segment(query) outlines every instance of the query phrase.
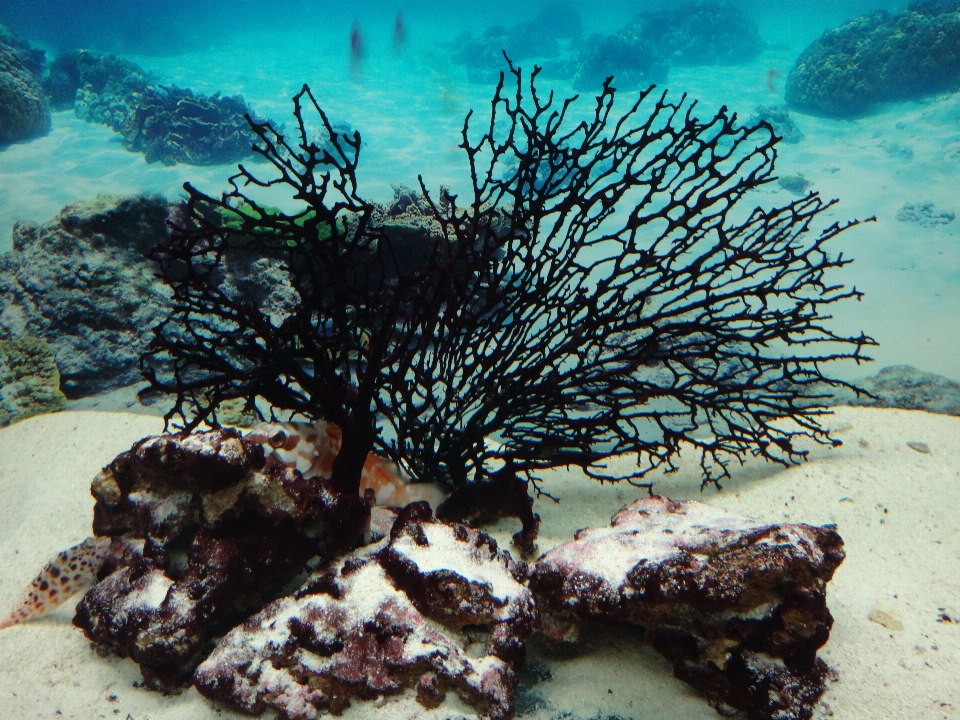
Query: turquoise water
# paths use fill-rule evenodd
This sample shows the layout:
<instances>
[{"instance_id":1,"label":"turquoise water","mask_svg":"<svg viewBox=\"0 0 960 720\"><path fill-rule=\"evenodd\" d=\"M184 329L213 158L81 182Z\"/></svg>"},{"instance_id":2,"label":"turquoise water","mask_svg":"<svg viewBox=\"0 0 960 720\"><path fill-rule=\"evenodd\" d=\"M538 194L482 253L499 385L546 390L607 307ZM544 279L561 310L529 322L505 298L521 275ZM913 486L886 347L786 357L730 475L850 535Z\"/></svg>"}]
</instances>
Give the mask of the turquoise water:
<instances>
[{"instance_id":1,"label":"turquoise water","mask_svg":"<svg viewBox=\"0 0 960 720\"><path fill-rule=\"evenodd\" d=\"M479 83L454 56L453 44L463 32L478 35L495 24L510 26L535 19L545 6L537 2L451 3L434 0L403 4L262 1L0 0L0 20L45 53L47 61L76 49L115 54L153 74L157 82L206 94L240 95L259 116L293 127L291 97L307 83L334 123L345 123L362 135L358 182L363 197L387 203L396 184L468 194L471 184L461 136L467 114L473 139L487 124L498 71ZM829 423L842 448L816 448L812 463L780 473L780 467L752 460L718 493L701 493L701 471L689 455L679 475L657 476L657 491L678 498L706 498L752 515L810 523L838 523L849 547L848 574L829 587L837 624L825 657L844 672L839 690L863 692L878 707L896 690L899 709L917 699L902 672L957 657L957 644L934 646L957 626L936 617L957 594L949 560L956 537L952 499L956 494L956 437L941 416L841 408ZM822 225L874 218L832 240L828 250L856 260L828 276L828 282L858 288L865 298L829 306L829 327L840 336L871 335L879 344L864 351L876 360L864 366L848 361L821 368L827 376L856 380L891 365L907 365L960 381L960 165L960 92L943 91L915 99L881 104L854 118L820 117L791 108L790 115L804 139L779 144L776 174L795 183L771 183L750 194L740 212L786 205L800 197L794 186L840 201L818 219ZM51 130L41 137L0 147L0 253L10 252L16 222L49 223L68 205L107 195L161 194L171 201L182 199L187 181L213 197L228 189L237 164L197 165L149 162L106 125L88 122L69 109L53 111ZM762 106L784 106L785 81L804 49L831 28L876 9L900 12L907 3L874 1L734 0L758 30L763 46L757 55L731 64L680 65L671 62L659 86L676 99L685 94L705 119L726 105L745 123ZM719 718L692 690L672 686L672 668L636 636L618 629L598 632L567 658L535 643L531 657L557 661L551 689L579 718ZM564 498L559 506L538 498L546 548L585 525L604 526L615 509L645 490L591 483L575 469L549 470L546 490ZM676 2L574 2L555 12L557 23L580 17L580 39L560 38L559 56L576 57L578 43L594 33L615 34L639 12L675 7ZM15 512L40 474L8 454L0 459L0 479L15 489L0 497L0 540L8 558L55 522L45 519L24 535ZM78 424L55 431L69 440L57 444L49 473L82 460L70 501L87 495L88 480L141 430L104 450L92 435L100 431ZM897 602L923 609L923 620L895 639L867 616L876 599L899 598ZM569 74L553 72L538 81L539 93L561 99L579 95L570 119L590 118L598 88L576 88ZM140 701L139 672L132 662L95 666L109 693L118 681L122 700ZM89 530L89 516L37 499L30 501L70 519L52 536L64 547ZM70 409L143 409L126 386L119 401L82 397ZM93 657L78 630L66 666L87 662ZM286 210L300 209L289 193L272 191L257 197ZM547 717L536 687L525 689L530 717ZM25 424L9 428L6 447L27 447ZM546 54L517 61L525 71L558 59ZM627 110L639 91L629 86L618 93L618 110ZM495 528L504 548L517 527L508 519ZM26 573L57 548L45 548L43 557L17 558ZM949 717L946 689L931 717ZM371 704L355 702L356 719L377 711ZM31 455L46 452L48 437L28 446ZM41 418L58 429L69 413ZM871 665L879 656L890 660L884 674ZM85 680L84 691L99 693L98 680ZM211 716L221 709L193 697ZM0 333L7 305L0 294ZM97 697L97 712L112 705ZM589 656L597 648L605 668Z\"/></svg>"},{"instance_id":2,"label":"turquoise water","mask_svg":"<svg viewBox=\"0 0 960 720\"><path fill-rule=\"evenodd\" d=\"M133 10L105 6L98 20L75 10L54 12L24 3L9 6L0 18L47 52L48 60L73 46L115 52L168 82L204 93L241 94L259 114L283 123L289 119L290 97L308 82L330 116L359 130L363 138L359 175L363 194L374 199L389 199L391 183L414 185L420 173L429 189L447 185L457 191L470 186L464 156L458 148L464 116L472 109L478 122L488 114L492 83L468 83L465 68L452 60L448 43L466 30L477 34L496 22L508 25L535 17L541 6L531 3L474 6L421 3L400 7L368 3L347 8L317 4L229 4L181 8L175 2ZM954 320L960 315L959 222L928 229L894 220L903 203L933 202L938 209L956 211L960 161L950 156L959 129L957 96L946 94L919 101L889 104L857 120L830 120L794 112L791 116L807 137L797 145L780 144L779 174L803 173L817 191L842 201L831 213L835 219L877 217L879 222L845 233L834 246L857 261L835 277L866 292L865 301L837 307L837 327L846 333L862 329L879 340L873 367L842 366L834 373L851 378L901 363L960 379L960 337ZM49 221L69 201L93 199L99 193L130 194L149 191L176 198L186 180L211 193L222 190L233 166L162 166L126 150L109 127L83 122L68 110L53 113L53 128L46 137L0 149L0 251L9 249L11 225L18 220ZM726 104L747 119L758 105L783 104L784 81L800 52L823 31L880 3L740 3L757 25L765 47L758 57L740 65L672 67L662 87L698 99L703 116ZM614 32L647 4L594 3L579 8L584 37L593 32ZM350 32L356 26L363 35L363 60L351 60ZM397 12L402 12L406 42L399 52L391 41ZM575 94L568 79L540 81L562 98ZM782 202L793 196L773 185L767 201ZM579 111L590 112L590 93L583 91ZM519 61L526 69L548 57ZM895 152L908 147L909 159Z\"/></svg>"}]
</instances>

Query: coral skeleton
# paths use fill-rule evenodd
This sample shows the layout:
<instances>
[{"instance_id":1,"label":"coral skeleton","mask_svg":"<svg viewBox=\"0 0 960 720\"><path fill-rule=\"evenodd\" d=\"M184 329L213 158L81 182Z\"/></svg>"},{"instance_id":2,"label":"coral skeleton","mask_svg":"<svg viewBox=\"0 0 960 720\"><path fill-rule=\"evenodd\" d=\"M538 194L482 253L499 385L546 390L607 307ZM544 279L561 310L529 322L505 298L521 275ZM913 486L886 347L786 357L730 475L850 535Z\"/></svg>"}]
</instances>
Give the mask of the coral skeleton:
<instances>
[{"instance_id":1,"label":"coral skeleton","mask_svg":"<svg viewBox=\"0 0 960 720\"><path fill-rule=\"evenodd\" d=\"M356 182L361 137L337 132L306 85L294 98L295 129L284 131L250 120L268 169L240 166L228 192L214 198L187 184L188 201L168 240L151 252L173 293L173 311L158 328L141 364L150 389L176 396L167 420L187 430L218 422L217 410L224 401L242 399L251 413L332 422L342 431L341 449L331 467L330 488L356 496L367 455L372 449L416 480L445 484L454 491L437 516L450 520L513 514L524 521L516 540L529 548L538 529L527 493L542 490L536 472L558 466L578 466L595 479L637 483L654 468L673 469L682 445L698 453L705 483L722 481L730 461L751 454L785 465L805 457L796 440L833 442L819 422L830 387L851 385L823 376L823 364L845 358L860 361L870 337L839 335L829 327L827 307L862 294L829 281L828 273L851 262L825 245L856 222L826 224L823 217L832 204L811 193L777 208L751 207L755 190L772 181L778 138L766 122L743 127L726 108L701 121L695 103L649 88L617 115L612 78L608 78L585 119L574 117L574 97L558 103L536 90L537 68L527 75L508 61L478 135L468 114L461 135L473 188L461 198L444 188L434 196L423 183L389 207L363 199ZM278 260L294 301L279 315L230 291L223 264ZM290 191L298 209L283 213L256 199L259 189ZM622 474L606 466L606 458L634 453L638 467Z\"/></svg>"}]
</instances>

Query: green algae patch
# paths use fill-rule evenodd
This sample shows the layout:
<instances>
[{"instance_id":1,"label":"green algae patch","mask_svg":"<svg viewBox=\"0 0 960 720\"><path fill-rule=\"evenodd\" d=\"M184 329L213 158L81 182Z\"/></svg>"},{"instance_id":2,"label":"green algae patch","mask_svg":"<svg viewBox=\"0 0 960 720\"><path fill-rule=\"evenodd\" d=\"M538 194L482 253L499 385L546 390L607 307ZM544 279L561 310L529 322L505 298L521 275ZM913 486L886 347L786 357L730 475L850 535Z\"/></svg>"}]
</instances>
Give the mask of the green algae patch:
<instances>
[{"instance_id":1,"label":"green algae patch","mask_svg":"<svg viewBox=\"0 0 960 720\"><path fill-rule=\"evenodd\" d=\"M55 362L52 348L41 339L29 335L21 338L0 340L0 427L37 415L62 410L66 404L66 398L60 389L60 374Z\"/></svg>"}]
</instances>

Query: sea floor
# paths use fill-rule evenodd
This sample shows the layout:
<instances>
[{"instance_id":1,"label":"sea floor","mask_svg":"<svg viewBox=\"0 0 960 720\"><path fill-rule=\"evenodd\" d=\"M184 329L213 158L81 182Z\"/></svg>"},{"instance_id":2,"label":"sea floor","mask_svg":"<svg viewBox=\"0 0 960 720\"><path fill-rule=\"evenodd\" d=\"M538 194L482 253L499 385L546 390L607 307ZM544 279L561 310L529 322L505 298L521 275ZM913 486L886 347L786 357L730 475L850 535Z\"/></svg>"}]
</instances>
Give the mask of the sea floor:
<instances>
[{"instance_id":1,"label":"sea floor","mask_svg":"<svg viewBox=\"0 0 960 720\"><path fill-rule=\"evenodd\" d=\"M656 493L679 500L698 499L763 522L835 523L845 544L846 558L828 587L828 606L836 621L821 657L837 671L814 720L876 718L887 720L960 720L960 693L955 672L960 663L960 577L955 559L960 555L960 418L911 411L841 407L826 421L843 446L815 449L810 461L788 469L754 460L735 467L723 490L701 490L695 458L684 456L677 474L651 476ZM157 417L106 412L66 412L32 418L0 430L0 607L9 608L46 560L89 534L93 503L88 486L100 468L141 437L159 432L163 422ZM141 677L133 661L99 656L71 623L72 602L49 615L0 632L0 704L6 718L129 718L133 720L239 720L245 716L202 699L194 689L177 696L166 696L138 687ZM673 678L670 665L643 645L640 635L629 628L598 628L584 633L576 644L550 648L538 639L531 643L518 697L519 720L711 720L721 717L688 687ZM614 512L646 491L623 485L600 485L577 470L559 469L543 473L543 486L561 502L541 497L535 505L543 520L538 548L542 553L572 537L577 528L606 526ZM439 720L479 717L451 695L438 710L425 711L410 694L371 702L354 701L343 720ZM505 548L518 523L506 521L488 529Z\"/></svg>"}]
</instances>

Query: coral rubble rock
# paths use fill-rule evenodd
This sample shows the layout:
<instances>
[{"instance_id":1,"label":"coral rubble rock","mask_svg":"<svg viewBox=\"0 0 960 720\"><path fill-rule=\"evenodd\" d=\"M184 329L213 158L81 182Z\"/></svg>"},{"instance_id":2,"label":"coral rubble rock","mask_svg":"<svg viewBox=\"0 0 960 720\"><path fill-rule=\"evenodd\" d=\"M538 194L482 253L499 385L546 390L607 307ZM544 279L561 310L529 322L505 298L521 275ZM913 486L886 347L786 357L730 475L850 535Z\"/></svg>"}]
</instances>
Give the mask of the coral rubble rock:
<instances>
[{"instance_id":1,"label":"coral rubble rock","mask_svg":"<svg viewBox=\"0 0 960 720\"><path fill-rule=\"evenodd\" d=\"M0 340L0 427L39 414L61 410L66 406L66 398L60 390L60 376L55 363L52 349L46 342L34 337L26 336L21 338Z\"/></svg>"},{"instance_id":2,"label":"coral rubble rock","mask_svg":"<svg viewBox=\"0 0 960 720\"><path fill-rule=\"evenodd\" d=\"M616 513L609 528L580 530L573 541L559 546L542 556L531 571L531 583L543 617L542 630L554 641L573 637L582 623L628 623L642 626L651 645L674 663L676 675L704 692L714 703L744 711L754 718L809 718L829 671L815 653L826 641L833 621L825 602L826 584L843 559L842 541L833 528L796 524L756 525L705 504L652 497L638 501Z\"/></svg>"},{"instance_id":3,"label":"coral rubble rock","mask_svg":"<svg viewBox=\"0 0 960 720\"><path fill-rule=\"evenodd\" d=\"M99 647L134 658L150 686L167 691L183 685L210 648L209 640L258 610L303 570L307 561L316 554L348 550L361 535L370 510L360 497L336 496L321 479L306 480L297 471L281 466L265 468L262 448L232 429L198 433L150 437L136 443L130 451L121 454L93 480L95 534L143 541L142 551L113 564L105 578L83 597L74 621Z\"/></svg>"},{"instance_id":4,"label":"coral rubble rock","mask_svg":"<svg viewBox=\"0 0 960 720\"><path fill-rule=\"evenodd\" d=\"M348 556L317 572L294 596L277 600L226 636L195 672L196 686L209 698L238 705L251 713L273 707L292 720L314 719L327 710L339 715L353 697L371 699L414 688L419 702L429 708L440 704L448 690L454 690L484 714L496 719L513 717L517 666L522 662L524 642L537 622L532 593L520 582L524 571L484 533L461 526L437 523L416 515L419 503L402 512L388 540Z\"/></svg>"}]
</instances>

